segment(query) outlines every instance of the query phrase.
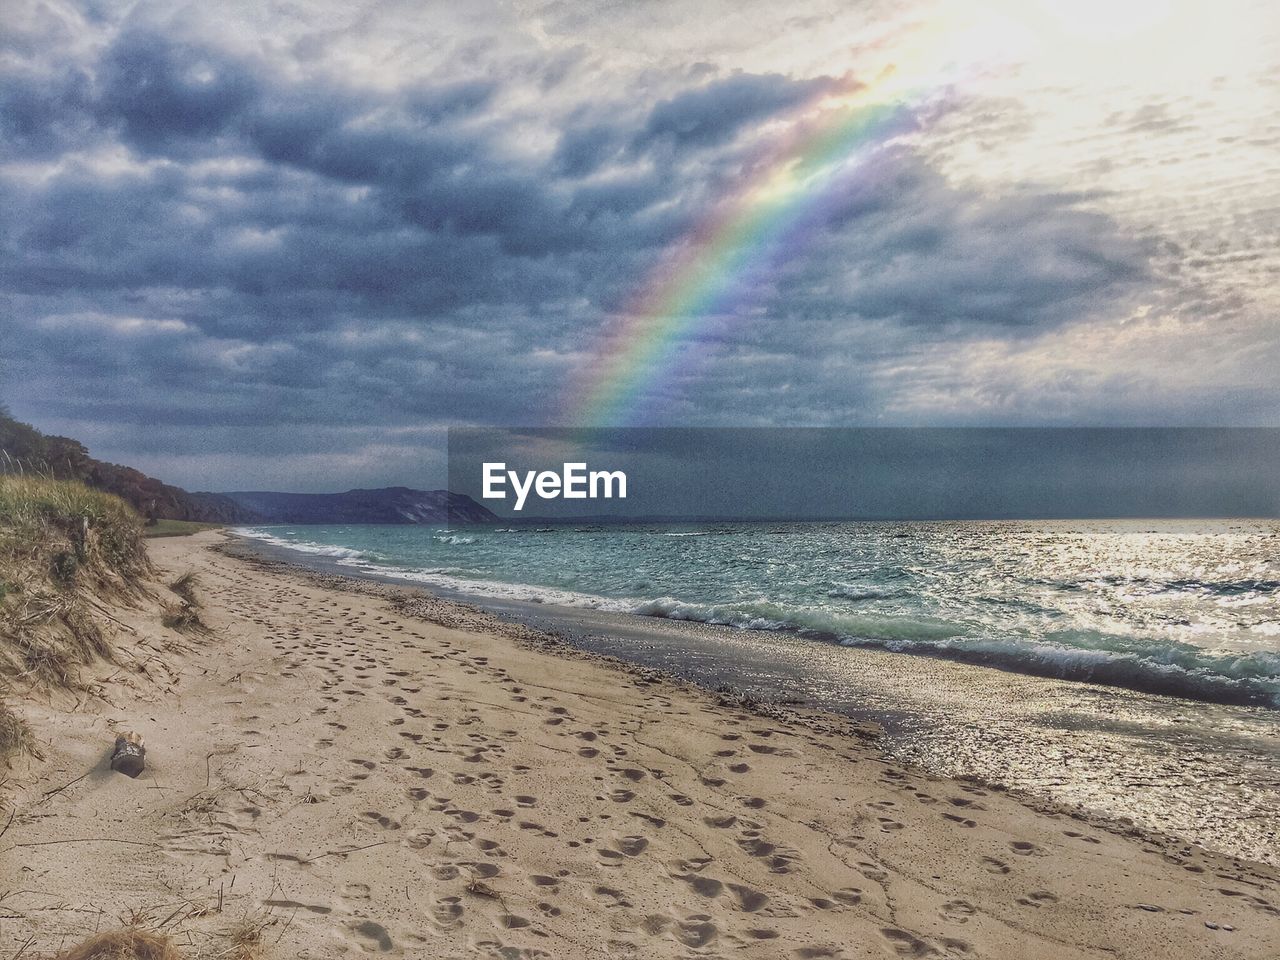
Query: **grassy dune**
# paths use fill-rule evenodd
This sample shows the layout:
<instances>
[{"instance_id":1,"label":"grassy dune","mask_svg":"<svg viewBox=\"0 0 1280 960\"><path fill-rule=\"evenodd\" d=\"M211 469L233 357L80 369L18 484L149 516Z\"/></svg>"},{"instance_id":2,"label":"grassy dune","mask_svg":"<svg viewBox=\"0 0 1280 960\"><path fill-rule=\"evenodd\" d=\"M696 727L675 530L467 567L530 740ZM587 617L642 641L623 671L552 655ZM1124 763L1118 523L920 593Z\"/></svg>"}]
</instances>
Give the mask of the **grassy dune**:
<instances>
[{"instance_id":1,"label":"grassy dune","mask_svg":"<svg viewBox=\"0 0 1280 960\"><path fill-rule=\"evenodd\" d=\"M153 571L144 549L141 520L121 499L74 482L31 476L0 476L0 691L7 694L21 686L74 686L77 666L111 656L110 644L103 630L103 600L131 603L148 593L144 581ZM32 752L36 748L26 724L0 700L0 758L21 750Z\"/></svg>"},{"instance_id":2,"label":"grassy dune","mask_svg":"<svg viewBox=\"0 0 1280 960\"><path fill-rule=\"evenodd\" d=\"M6 704L59 688L83 689L79 668L100 660L124 662L125 652L112 642L117 630L137 631L119 619L123 610L153 612L164 627L185 634L205 633L193 574L183 574L162 590L144 545L145 528L140 517L123 499L73 481L26 475L0 475L0 769L24 754L41 761L42 743L19 713ZM144 918L126 919L122 928L100 932L57 953L55 960L177 960L184 956L164 930L148 929ZM248 921L228 927L215 938L216 950L201 953L201 960L252 960L260 954L261 926ZM48 746L55 754L62 745L51 740ZM168 536L194 530L167 530ZM177 649L163 644L149 649ZM209 525L185 524L200 530Z\"/></svg>"}]
</instances>

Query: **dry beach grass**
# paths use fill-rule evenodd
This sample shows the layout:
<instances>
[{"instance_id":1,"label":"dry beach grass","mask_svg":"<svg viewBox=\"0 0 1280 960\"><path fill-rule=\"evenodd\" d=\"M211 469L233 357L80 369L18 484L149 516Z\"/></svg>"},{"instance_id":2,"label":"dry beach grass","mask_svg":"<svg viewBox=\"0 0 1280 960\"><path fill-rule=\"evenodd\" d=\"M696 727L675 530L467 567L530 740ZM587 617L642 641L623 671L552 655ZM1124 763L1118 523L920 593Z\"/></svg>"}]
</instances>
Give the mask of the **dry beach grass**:
<instances>
[{"instance_id":1,"label":"dry beach grass","mask_svg":"<svg viewBox=\"0 0 1280 960\"><path fill-rule=\"evenodd\" d=\"M102 625L109 618L104 603L136 603L147 594L146 580L152 569L142 542L142 522L120 499L76 483L35 476L0 475L0 678L10 683L37 683L63 687L72 685L77 667L113 655Z\"/></svg>"}]
</instances>

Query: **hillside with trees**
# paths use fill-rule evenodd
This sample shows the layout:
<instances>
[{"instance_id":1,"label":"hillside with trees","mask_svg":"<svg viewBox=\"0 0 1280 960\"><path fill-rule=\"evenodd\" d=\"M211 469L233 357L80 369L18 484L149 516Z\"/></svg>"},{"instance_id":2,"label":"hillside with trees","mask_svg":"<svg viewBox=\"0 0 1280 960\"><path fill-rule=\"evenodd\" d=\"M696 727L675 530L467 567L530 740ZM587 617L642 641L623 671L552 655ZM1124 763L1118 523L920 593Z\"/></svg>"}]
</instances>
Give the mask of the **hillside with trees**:
<instances>
[{"instance_id":1,"label":"hillside with trees","mask_svg":"<svg viewBox=\"0 0 1280 960\"><path fill-rule=\"evenodd\" d=\"M91 456L84 445L70 438L45 434L33 427L15 420L4 407L0 407L0 473L35 475L80 482L91 488L115 494L127 502L147 521L163 519L221 523L254 522L259 517L220 494L194 494L149 476L133 468L99 460Z\"/></svg>"}]
</instances>

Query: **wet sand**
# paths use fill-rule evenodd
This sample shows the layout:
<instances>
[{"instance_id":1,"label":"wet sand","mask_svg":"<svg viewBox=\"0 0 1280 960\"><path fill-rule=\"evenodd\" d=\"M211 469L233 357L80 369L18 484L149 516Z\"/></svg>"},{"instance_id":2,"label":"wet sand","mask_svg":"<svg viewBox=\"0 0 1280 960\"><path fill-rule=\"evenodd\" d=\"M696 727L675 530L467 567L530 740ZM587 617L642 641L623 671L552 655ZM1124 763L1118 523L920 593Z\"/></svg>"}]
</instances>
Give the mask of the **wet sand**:
<instances>
[{"instance_id":1,"label":"wet sand","mask_svg":"<svg viewBox=\"0 0 1280 960\"><path fill-rule=\"evenodd\" d=\"M168 576L195 571L213 635L184 653L157 654L144 676L104 670L103 697L27 709L47 756L10 772L16 810L0 842L0 875L8 881L0 948L48 950L132 910L162 920L197 953L208 931L238 916L269 916L268 956L595 957L1147 957L1156 943L1162 957L1272 957L1280 953L1280 878L1274 868L1201 851L1174 839L1125 835L1077 811L1036 808L976 783L929 775L885 756L865 728L837 715L765 711L578 650L458 604L364 584L342 585L212 552L218 533L153 542L150 551ZM104 754L115 728L136 729L147 737L149 771L136 782L105 770Z\"/></svg>"}]
</instances>

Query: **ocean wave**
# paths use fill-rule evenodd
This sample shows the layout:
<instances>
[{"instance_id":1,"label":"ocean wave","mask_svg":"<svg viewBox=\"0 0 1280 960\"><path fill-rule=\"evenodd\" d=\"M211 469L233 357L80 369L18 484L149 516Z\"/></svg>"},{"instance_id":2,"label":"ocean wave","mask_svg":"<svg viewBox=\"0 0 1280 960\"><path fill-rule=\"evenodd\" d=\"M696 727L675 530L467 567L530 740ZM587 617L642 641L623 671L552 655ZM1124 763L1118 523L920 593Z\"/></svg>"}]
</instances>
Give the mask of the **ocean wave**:
<instances>
[{"instance_id":1,"label":"ocean wave","mask_svg":"<svg viewBox=\"0 0 1280 960\"><path fill-rule=\"evenodd\" d=\"M443 533L439 532L431 537L435 541L452 545L466 545L476 543L476 538L449 533Z\"/></svg>"},{"instance_id":2,"label":"ocean wave","mask_svg":"<svg viewBox=\"0 0 1280 960\"><path fill-rule=\"evenodd\" d=\"M624 612L630 609L633 602L608 598L573 590L494 580L468 574L465 570L457 568L422 568L387 565L377 565L377 575L438 588L454 593L496 599Z\"/></svg>"},{"instance_id":3,"label":"ocean wave","mask_svg":"<svg viewBox=\"0 0 1280 960\"><path fill-rule=\"evenodd\" d=\"M933 656L1052 678L1124 687L1139 691L1221 703L1280 707L1280 654L1266 651L1236 654L1218 654L1183 644L1147 642L1142 649L1100 649L1025 637L977 638L966 625L928 618L900 616L854 616L817 610L789 609L766 603L710 605L684 602L666 597L642 601L631 610L638 615L732 627L790 633L847 646ZM1099 635L1088 638L1097 645L1107 639Z\"/></svg>"},{"instance_id":4,"label":"ocean wave","mask_svg":"<svg viewBox=\"0 0 1280 960\"><path fill-rule=\"evenodd\" d=\"M683 602L669 596L642 601L631 610L638 615L667 619L692 621L739 628L797 632L814 639L839 640L856 635L873 635L885 640L945 639L961 635L965 629L962 625L943 620L923 617L861 615L783 606L765 601L711 605Z\"/></svg>"},{"instance_id":5,"label":"ocean wave","mask_svg":"<svg viewBox=\"0 0 1280 960\"><path fill-rule=\"evenodd\" d=\"M363 560L377 559L379 555L366 551L309 541L287 540L255 528L235 528L233 532L274 545L314 555L329 557L338 559Z\"/></svg>"},{"instance_id":6,"label":"ocean wave","mask_svg":"<svg viewBox=\"0 0 1280 960\"><path fill-rule=\"evenodd\" d=\"M869 600L876 600L893 599L901 596L901 591L895 590L879 590L872 588L834 587L827 590L827 596L833 599L839 599L857 602Z\"/></svg>"},{"instance_id":7,"label":"ocean wave","mask_svg":"<svg viewBox=\"0 0 1280 960\"><path fill-rule=\"evenodd\" d=\"M1060 589L1082 590L1099 586L1136 588L1147 594L1194 594L1204 596L1235 597L1244 595L1263 596L1274 596L1280 593L1280 580L1262 577L1249 577L1222 580L1191 578L1163 579L1139 576L1119 575L1106 575L1077 582L1043 581L1048 585Z\"/></svg>"},{"instance_id":8,"label":"ocean wave","mask_svg":"<svg viewBox=\"0 0 1280 960\"><path fill-rule=\"evenodd\" d=\"M713 527L708 529L689 531L679 531L661 530L655 531L659 536L677 538L702 537L714 537L737 536L743 533L742 530L730 527Z\"/></svg>"},{"instance_id":9,"label":"ocean wave","mask_svg":"<svg viewBox=\"0 0 1280 960\"><path fill-rule=\"evenodd\" d=\"M1243 595L1272 595L1280 593L1280 580L1259 578L1245 578L1237 580L1227 580L1217 581L1190 579L1168 581L1161 585L1163 589L1169 592L1192 592L1216 596L1233 597Z\"/></svg>"},{"instance_id":10,"label":"ocean wave","mask_svg":"<svg viewBox=\"0 0 1280 960\"><path fill-rule=\"evenodd\" d=\"M888 641L876 638L841 638L841 645L931 655L1050 678L1123 687L1143 692L1228 704L1280 707L1280 656L1265 652L1224 657L1205 654L1201 664L1174 663L1164 657L1171 651L1153 644L1152 655L1072 647L1036 640L958 638L935 641Z\"/></svg>"}]
</instances>

